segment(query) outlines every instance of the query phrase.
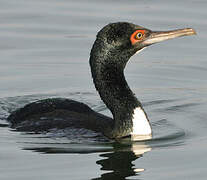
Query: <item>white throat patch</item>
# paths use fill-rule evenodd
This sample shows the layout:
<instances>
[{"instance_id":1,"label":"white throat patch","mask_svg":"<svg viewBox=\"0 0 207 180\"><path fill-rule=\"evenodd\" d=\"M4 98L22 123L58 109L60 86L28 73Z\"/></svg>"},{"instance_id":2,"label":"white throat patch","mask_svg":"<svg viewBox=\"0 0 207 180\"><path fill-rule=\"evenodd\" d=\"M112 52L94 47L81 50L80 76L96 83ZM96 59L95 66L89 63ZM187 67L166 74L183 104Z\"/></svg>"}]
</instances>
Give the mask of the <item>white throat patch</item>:
<instances>
[{"instance_id":1,"label":"white throat patch","mask_svg":"<svg viewBox=\"0 0 207 180\"><path fill-rule=\"evenodd\" d=\"M134 112L132 120L133 125L133 129L131 133L131 135L151 135L152 131L150 124L143 109L140 107L138 107L134 109Z\"/></svg>"}]
</instances>

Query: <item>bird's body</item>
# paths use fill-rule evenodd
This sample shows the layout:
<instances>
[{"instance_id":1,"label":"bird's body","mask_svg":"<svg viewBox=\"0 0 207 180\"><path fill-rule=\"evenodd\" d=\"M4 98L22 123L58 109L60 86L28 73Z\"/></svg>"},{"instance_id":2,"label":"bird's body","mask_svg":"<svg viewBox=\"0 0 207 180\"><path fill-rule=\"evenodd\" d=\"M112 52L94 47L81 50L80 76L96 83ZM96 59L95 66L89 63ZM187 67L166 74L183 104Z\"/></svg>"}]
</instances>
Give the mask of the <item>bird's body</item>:
<instances>
[{"instance_id":1,"label":"bird's body","mask_svg":"<svg viewBox=\"0 0 207 180\"><path fill-rule=\"evenodd\" d=\"M151 127L147 116L141 104L130 89L125 79L124 73L124 69L128 61L133 54L154 43L180 36L195 34L195 31L191 29L186 29L162 32L154 32L148 29L126 22L120 22L118 23L113 23L106 26L98 33L90 54L90 61L89 59L93 79L95 86L102 100L110 110L113 116L113 119L105 116L94 111L86 105L69 99L50 99L42 100L29 104L22 108L12 113L8 118L11 123L11 127L24 131L33 131L37 132L42 131L46 131L52 128L58 128L73 127L90 129L101 133L109 138L119 138L127 136L142 135L151 135L152 133Z\"/></svg>"}]
</instances>

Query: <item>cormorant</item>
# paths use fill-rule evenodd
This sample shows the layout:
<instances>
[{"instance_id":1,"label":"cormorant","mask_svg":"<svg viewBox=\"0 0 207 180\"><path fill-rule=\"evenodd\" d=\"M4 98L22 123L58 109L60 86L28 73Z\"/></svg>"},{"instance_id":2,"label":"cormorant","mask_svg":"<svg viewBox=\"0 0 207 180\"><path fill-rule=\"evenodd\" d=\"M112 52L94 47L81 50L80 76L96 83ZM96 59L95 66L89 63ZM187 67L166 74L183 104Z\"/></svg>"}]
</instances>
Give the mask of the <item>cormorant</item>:
<instances>
[{"instance_id":1,"label":"cormorant","mask_svg":"<svg viewBox=\"0 0 207 180\"><path fill-rule=\"evenodd\" d=\"M98 33L90 54L90 64L93 81L98 92L101 98L113 115L113 118L108 117L92 110L91 108L84 104L70 99L56 98L40 100L29 104L11 113L11 114L8 118L12 128L15 128L20 131L32 131L37 132L46 131L52 128L64 128L69 127L84 128L99 132L108 138L115 139L127 136L146 135L151 136L152 132L148 118L141 104L129 87L125 79L124 72L125 67L131 56L148 46L155 43L182 36L193 35L197 33L191 28L180 29L169 31L155 31L127 22L119 22L115 23L111 23L102 28Z\"/></svg>"}]
</instances>

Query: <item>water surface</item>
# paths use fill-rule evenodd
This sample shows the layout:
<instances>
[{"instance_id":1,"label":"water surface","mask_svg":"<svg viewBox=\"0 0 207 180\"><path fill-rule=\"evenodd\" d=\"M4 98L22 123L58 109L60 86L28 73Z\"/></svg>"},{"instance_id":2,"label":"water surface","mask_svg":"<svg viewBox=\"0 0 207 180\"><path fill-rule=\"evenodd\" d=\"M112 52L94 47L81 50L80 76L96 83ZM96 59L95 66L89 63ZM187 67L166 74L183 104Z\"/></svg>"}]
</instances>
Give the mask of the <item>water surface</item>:
<instances>
[{"instance_id":1,"label":"water surface","mask_svg":"<svg viewBox=\"0 0 207 180\"><path fill-rule=\"evenodd\" d=\"M0 179L7 180L13 179L17 180L36 179L71 179L75 180L98 179L195 179L206 180L207 118L207 92L206 30L207 2L203 0L166 1L162 0L156 1L95 1L79 0L75 1L65 0L61 1L55 0L34 1L30 0L16 0L10 1L0 0L0 125ZM153 133L153 140L138 142L131 142L127 140L121 142L105 141L89 131L74 129L70 131L54 131L43 134L37 134L17 132L9 128L6 119L10 112L30 102L49 97L64 97L84 102L97 111L111 116L95 90L92 81L88 62L90 50L98 30L110 22L127 21L155 30L166 30L175 28L192 27L196 29L198 36L186 37L160 43L146 49L139 54L132 57L125 71L126 77L132 89L143 105L152 123Z\"/></svg>"}]
</instances>

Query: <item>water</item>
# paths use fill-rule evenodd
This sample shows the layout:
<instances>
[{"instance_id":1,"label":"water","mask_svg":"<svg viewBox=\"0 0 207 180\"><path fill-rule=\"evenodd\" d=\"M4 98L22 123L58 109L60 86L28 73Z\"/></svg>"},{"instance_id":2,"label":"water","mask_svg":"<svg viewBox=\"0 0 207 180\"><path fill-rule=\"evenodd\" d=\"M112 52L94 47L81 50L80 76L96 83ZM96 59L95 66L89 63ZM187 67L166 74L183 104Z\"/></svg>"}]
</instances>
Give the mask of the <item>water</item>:
<instances>
[{"instance_id":1,"label":"water","mask_svg":"<svg viewBox=\"0 0 207 180\"><path fill-rule=\"evenodd\" d=\"M71 179L75 180L98 179L195 179L201 180L206 179L207 121L206 122L207 91L206 31L207 2L203 0L195 1L166 1L162 0L156 1L81 1L35 0L16 0L10 1L0 0L0 125L0 179L4 180L45 179ZM100 99L95 90L92 82L88 63L89 53L98 30L108 23L117 21L129 21L149 28L153 30L164 30L187 27L192 27L196 29L198 35L164 42L147 48L138 55L133 56L127 66L125 73L130 86L143 104L152 123L154 136L152 140L137 142L130 142L126 140L122 142L107 142L102 139L97 139L93 133L75 129L68 134L68 132L56 131L45 134L28 134L14 131L7 126L6 118L12 110L39 99L50 97L66 97L86 103L95 110L110 116L110 113Z\"/></svg>"}]
</instances>

